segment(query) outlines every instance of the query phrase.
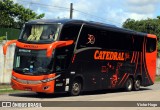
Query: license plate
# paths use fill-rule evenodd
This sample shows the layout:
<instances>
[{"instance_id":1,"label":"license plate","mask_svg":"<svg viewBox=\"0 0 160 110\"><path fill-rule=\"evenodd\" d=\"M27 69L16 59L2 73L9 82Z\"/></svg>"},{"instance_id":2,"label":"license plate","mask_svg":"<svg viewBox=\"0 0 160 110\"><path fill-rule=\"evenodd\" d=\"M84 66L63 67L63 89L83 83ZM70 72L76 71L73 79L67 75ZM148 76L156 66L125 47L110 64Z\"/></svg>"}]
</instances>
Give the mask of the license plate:
<instances>
[{"instance_id":1,"label":"license plate","mask_svg":"<svg viewBox=\"0 0 160 110\"><path fill-rule=\"evenodd\" d=\"M29 87L27 87L23 88L27 91L31 91L33 89Z\"/></svg>"}]
</instances>

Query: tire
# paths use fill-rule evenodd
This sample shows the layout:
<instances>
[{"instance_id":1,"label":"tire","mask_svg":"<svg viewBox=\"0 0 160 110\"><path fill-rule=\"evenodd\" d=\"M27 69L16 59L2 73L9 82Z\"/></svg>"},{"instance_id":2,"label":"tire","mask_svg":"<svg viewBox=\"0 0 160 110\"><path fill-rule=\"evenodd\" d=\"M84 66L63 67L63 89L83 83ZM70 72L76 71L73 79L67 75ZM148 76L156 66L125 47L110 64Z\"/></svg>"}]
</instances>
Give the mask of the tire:
<instances>
[{"instance_id":1,"label":"tire","mask_svg":"<svg viewBox=\"0 0 160 110\"><path fill-rule=\"evenodd\" d=\"M82 86L82 83L80 81L77 80L73 81L73 82L71 86L70 95L73 96L78 96L80 94Z\"/></svg>"},{"instance_id":2,"label":"tire","mask_svg":"<svg viewBox=\"0 0 160 110\"><path fill-rule=\"evenodd\" d=\"M132 78L128 78L128 79L125 84L125 90L127 91L131 91L133 87L133 82Z\"/></svg>"},{"instance_id":3,"label":"tire","mask_svg":"<svg viewBox=\"0 0 160 110\"><path fill-rule=\"evenodd\" d=\"M140 79L136 79L134 83L133 90L138 91L140 89L141 81Z\"/></svg>"}]
</instances>

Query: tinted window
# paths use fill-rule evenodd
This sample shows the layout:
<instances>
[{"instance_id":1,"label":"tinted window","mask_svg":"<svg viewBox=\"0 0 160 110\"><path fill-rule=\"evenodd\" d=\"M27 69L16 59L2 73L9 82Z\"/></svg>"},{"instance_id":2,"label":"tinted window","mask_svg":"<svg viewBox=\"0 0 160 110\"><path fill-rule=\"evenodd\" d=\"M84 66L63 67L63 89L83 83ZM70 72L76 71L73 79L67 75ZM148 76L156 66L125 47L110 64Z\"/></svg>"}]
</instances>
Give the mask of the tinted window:
<instances>
[{"instance_id":1,"label":"tinted window","mask_svg":"<svg viewBox=\"0 0 160 110\"><path fill-rule=\"evenodd\" d=\"M90 26L84 26L82 30L78 41L77 48L78 49L87 47L91 47L98 46L97 43L97 39L98 41L97 36L98 38L97 32L98 34L98 29Z\"/></svg>"},{"instance_id":2,"label":"tinted window","mask_svg":"<svg viewBox=\"0 0 160 110\"><path fill-rule=\"evenodd\" d=\"M148 52L152 52L156 50L156 39L152 38L147 38L146 51Z\"/></svg>"},{"instance_id":3,"label":"tinted window","mask_svg":"<svg viewBox=\"0 0 160 110\"><path fill-rule=\"evenodd\" d=\"M143 43L144 37L140 36L133 36L134 47L133 50L136 51L142 51L143 47Z\"/></svg>"},{"instance_id":4,"label":"tinted window","mask_svg":"<svg viewBox=\"0 0 160 110\"><path fill-rule=\"evenodd\" d=\"M60 40L72 40L76 41L78 35L80 30L81 26L80 24L67 24L69 25L64 25L63 29L62 30L61 37L60 35Z\"/></svg>"},{"instance_id":5,"label":"tinted window","mask_svg":"<svg viewBox=\"0 0 160 110\"><path fill-rule=\"evenodd\" d=\"M99 43L100 47L107 49L111 49L124 50L133 50L133 41L131 36L126 34L116 32L105 30L107 31L103 30L105 31L101 31L99 38Z\"/></svg>"},{"instance_id":6,"label":"tinted window","mask_svg":"<svg viewBox=\"0 0 160 110\"><path fill-rule=\"evenodd\" d=\"M85 25L82 30L78 41L77 49L89 47L98 47L110 50L116 50L133 51L142 51L143 45L143 41L144 37L140 36L136 36L134 35L121 32L116 31L112 31L112 29L107 29L91 26L87 26ZM92 39L89 38L92 37Z\"/></svg>"}]
</instances>

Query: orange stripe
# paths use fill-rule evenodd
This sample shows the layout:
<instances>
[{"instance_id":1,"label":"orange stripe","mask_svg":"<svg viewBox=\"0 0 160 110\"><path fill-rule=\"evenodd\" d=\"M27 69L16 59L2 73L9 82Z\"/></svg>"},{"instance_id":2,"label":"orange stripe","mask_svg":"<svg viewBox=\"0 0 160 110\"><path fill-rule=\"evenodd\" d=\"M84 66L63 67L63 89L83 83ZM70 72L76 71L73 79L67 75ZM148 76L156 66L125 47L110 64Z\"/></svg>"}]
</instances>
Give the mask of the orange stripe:
<instances>
[{"instance_id":1,"label":"orange stripe","mask_svg":"<svg viewBox=\"0 0 160 110\"><path fill-rule=\"evenodd\" d=\"M17 47L28 49L47 49L49 45L50 47L50 44L28 44L17 41L16 44Z\"/></svg>"},{"instance_id":2,"label":"orange stripe","mask_svg":"<svg viewBox=\"0 0 160 110\"><path fill-rule=\"evenodd\" d=\"M135 52L133 52L132 59L131 58L131 63L133 63L134 55L135 57Z\"/></svg>"},{"instance_id":3,"label":"orange stripe","mask_svg":"<svg viewBox=\"0 0 160 110\"><path fill-rule=\"evenodd\" d=\"M142 73L142 67L143 65L142 64L143 52L141 52L141 75Z\"/></svg>"},{"instance_id":4,"label":"orange stripe","mask_svg":"<svg viewBox=\"0 0 160 110\"><path fill-rule=\"evenodd\" d=\"M152 34L147 34L147 37L152 38L158 39L157 38L157 36Z\"/></svg>"},{"instance_id":5,"label":"orange stripe","mask_svg":"<svg viewBox=\"0 0 160 110\"><path fill-rule=\"evenodd\" d=\"M138 65L139 53L138 51L137 53L137 57L136 62L136 66L134 74L135 76L137 69Z\"/></svg>"},{"instance_id":6,"label":"orange stripe","mask_svg":"<svg viewBox=\"0 0 160 110\"><path fill-rule=\"evenodd\" d=\"M149 77L147 73L146 62L145 56L146 52L146 38L144 39L143 48L143 53L144 51L143 56L143 60L145 73L149 82L150 82Z\"/></svg>"},{"instance_id":7,"label":"orange stripe","mask_svg":"<svg viewBox=\"0 0 160 110\"><path fill-rule=\"evenodd\" d=\"M136 52L135 55L134 61L132 62L136 63L136 59L137 59L138 52Z\"/></svg>"},{"instance_id":8,"label":"orange stripe","mask_svg":"<svg viewBox=\"0 0 160 110\"><path fill-rule=\"evenodd\" d=\"M125 80L122 85L123 86L128 78L129 77L129 73L126 78L125 79Z\"/></svg>"},{"instance_id":9,"label":"orange stripe","mask_svg":"<svg viewBox=\"0 0 160 110\"><path fill-rule=\"evenodd\" d=\"M121 80L118 85L120 85L124 78L125 78L126 74L126 72Z\"/></svg>"}]
</instances>

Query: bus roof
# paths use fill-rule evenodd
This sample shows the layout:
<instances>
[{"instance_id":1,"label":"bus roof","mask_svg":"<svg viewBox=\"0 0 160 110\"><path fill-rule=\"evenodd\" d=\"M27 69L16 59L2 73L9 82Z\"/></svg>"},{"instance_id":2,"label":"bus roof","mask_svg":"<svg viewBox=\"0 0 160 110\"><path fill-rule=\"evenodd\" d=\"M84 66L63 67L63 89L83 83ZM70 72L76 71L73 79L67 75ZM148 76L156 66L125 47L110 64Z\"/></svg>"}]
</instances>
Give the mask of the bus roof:
<instances>
[{"instance_id":1,"label":"bus roof","mask_svg":"<svg viewBox=\"0 0 160 110\"><path fill-rule=\"evenodd\" d=\"M33 20L26 23L29 24L43 24L47 23L48 24L57 23L65 25L65 24L76 23L90 25L92 25L96 27L100 28L109 29L107 30L118 32L131 34L136 35L142 36L146 36L147 34L148 33L144 33L135 31L128 29L117 27L118 26L103 23L91 21L78 20L72 19L39 19L37 20Z\"/></svg>"}]
</instances>

